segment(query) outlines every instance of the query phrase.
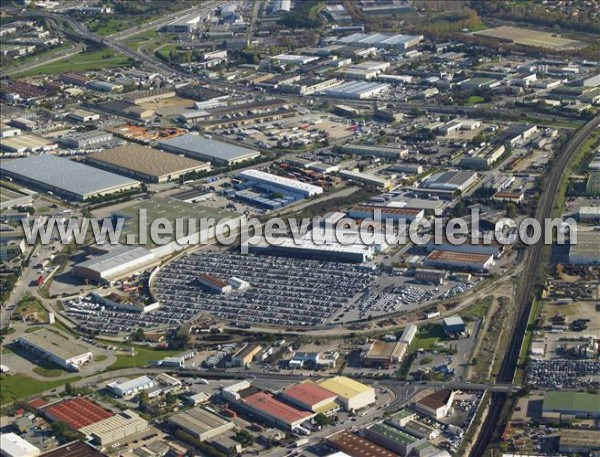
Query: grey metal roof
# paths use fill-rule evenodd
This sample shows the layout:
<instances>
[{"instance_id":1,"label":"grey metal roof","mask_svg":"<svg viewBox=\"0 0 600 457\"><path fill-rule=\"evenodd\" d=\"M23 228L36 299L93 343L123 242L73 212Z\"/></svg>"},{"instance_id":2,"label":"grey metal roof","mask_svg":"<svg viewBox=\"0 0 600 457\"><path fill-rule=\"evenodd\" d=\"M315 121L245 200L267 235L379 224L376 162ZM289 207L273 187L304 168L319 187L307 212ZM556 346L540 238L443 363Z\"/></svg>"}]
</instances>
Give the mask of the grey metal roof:
<instances>
[{"instance_id":1,"label":"grey metal roof","mask_svg":"<svg viewBox=\"0 0 600 457\"><path fill-rule=\"evenodd\" d=\"M138 183L138 181L63 158L50 155L41 155L6 161L2 163L3 172L7 172L44 185L65 191L69 193L84 196Z\"/></svg>"},{"instance_id":2,"label":"grey metal roof","mask_svg":"<svg viewBox=\"0 0 600 457\"><path fill-rule=\"evenodd\" d=\"M173 148L177 148L185 151L191 154L197 154L206 157L212 157L218 160L232 160L252 154L256 154L257 151L223 142L192 134L187 134L158 142L158 145L166 149Z\"/></svg>"}]
</instances>

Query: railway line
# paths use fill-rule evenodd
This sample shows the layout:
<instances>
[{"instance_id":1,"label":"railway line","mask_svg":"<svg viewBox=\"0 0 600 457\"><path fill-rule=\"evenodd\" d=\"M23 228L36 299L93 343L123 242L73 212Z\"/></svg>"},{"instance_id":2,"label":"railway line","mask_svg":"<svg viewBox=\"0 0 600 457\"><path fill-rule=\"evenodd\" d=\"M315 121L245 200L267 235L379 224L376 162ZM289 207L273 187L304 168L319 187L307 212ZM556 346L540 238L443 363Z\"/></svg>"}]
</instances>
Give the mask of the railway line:
<instances>
[{"instance_id":1,"label":"railway line","mask_svg":"<svg viewBox=\"0 0 600 457\"><path fill-rule=\"evenodd\" d=\"M520 352L527 326L528 318L531 311L537 276L543 266L542 261L544 247L542 235L541 241L530 247L527 257L521 285L517 290L515 300L518 312L512 335L497 378L497 383L512 383L516 372ZM564 171L587 138L600 126L600 116L597 116L579 129L567 143L555 162L540 198L535 217L544 228L543 220L551 217L553 208ZM479 457L484 455L487 448L500 433L504 425L501 421L501 416L508 397L507 392L492 392L489 410L475 444L470 453L470 457Z\"/></svg>"}]
</instances>

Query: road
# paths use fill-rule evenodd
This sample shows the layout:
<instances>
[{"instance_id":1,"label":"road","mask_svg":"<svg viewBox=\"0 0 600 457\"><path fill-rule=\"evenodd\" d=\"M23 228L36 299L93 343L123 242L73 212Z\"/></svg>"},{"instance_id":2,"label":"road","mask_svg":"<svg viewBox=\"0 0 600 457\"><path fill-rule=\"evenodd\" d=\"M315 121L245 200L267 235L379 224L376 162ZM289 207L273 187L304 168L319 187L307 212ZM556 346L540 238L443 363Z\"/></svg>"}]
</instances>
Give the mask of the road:
<instances>
[{"instance_id":1,"label":"road","mask_svg":"<svg viewBox=\"0 0 600 457\"><path fill-rule=\"evenodd\" d=\"M541 241L529 248L521 281L515 297L515 304L517 308L516 319L509 345L496 380L501 383L512 383L516 372L520 352L526 331L538 274L545 267L542 263L544 251L543 236ZM600 126L600 116L597 116L579 129L567 143L555 162L540 197L535 217L543 228L544 220L551 217L563 174L579 149L586 140ZM471 451L470 456L477 457L484 455L485 451L492 442L495 436L499 436L504 427L500 417L508 396L503 392L492 392L489 410L475 444Z\"/></svg>"}]
</instances>

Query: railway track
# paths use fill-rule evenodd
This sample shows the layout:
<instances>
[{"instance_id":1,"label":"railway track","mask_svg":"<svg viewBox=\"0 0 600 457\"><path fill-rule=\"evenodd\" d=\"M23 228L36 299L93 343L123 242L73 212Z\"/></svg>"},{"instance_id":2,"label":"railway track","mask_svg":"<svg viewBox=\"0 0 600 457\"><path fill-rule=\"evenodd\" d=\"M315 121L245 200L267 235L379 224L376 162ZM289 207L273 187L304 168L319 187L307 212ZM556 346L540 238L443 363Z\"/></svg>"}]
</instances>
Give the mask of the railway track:
<instances>
[{"instance_id":1,"label":"railway track","mask_svg":"<svg viewBox=\"0 0 600 457\"><path fill-rule=\"evenodd\" d=\"M518 309L517 317L511 339L497 378L497 382L504 383L512 383L516 372L520 352L523 342L532 305L536 279L542 264L542 258L544 247L542 235L541 240L529 248L521 284L517 291L515 299ZM567 143L563 151L558 157L551 171L547 182L541 195L535 217L544 228L544 219L551 217L554 204L564 172L581 146L586 140L600 125L600 116L597 116L579 129ZM476 442L469 455L473 457L482 457L489 446L502 430L501 415L508 397L508 393L500 392L492 392L489 410Z\"/></svg>"}]
</instances>

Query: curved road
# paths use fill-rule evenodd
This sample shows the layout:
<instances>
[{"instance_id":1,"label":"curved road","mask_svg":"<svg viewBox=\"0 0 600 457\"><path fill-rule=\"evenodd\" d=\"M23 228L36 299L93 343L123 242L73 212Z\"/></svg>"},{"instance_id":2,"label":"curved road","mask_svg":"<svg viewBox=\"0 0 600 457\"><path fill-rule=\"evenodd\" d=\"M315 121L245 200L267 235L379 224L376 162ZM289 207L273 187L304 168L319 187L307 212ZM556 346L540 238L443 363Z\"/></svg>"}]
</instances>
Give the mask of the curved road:
<instances>
[{"instance_id":1,"label":"curved road","mask_svg":"<svg viewBox=\"0 0 600 457\"><path fill-rule=\"evenodd\" d=\"M529 248L521 284L516 294L515 301L518 311L513 333L497 378L498 383L512 383L514 378L532 304L532 300L538 273L543 266L542 259L544 251L543 236L541 241ZM548 177L547 182L541 195L535 217L543 227L544 220L552 216L552 212L562 178L564 173L574 156L586 140L600 126L600 116L597 116L579 129L567 143L557 159ZM484 455L485 451L505 425L501 421L501 415L507 399L507 393L493 391L489 410L476 442L471 451L470 456L477 457Z\"/></svg>"}]
</instances>

